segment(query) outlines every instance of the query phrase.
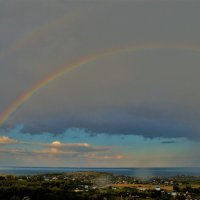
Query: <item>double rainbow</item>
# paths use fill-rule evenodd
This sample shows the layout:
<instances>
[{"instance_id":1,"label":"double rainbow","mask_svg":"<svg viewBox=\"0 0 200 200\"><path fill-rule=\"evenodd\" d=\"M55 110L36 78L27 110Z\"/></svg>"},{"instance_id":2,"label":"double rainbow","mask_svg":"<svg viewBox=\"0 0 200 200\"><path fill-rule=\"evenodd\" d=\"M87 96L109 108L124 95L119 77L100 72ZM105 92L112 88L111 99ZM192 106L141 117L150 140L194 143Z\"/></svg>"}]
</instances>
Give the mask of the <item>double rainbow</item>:
<instances>
[{"instance_id":1,"label":"double rainbow","mask_svg":"<svg viewBox=\"0 0 200 200\"><path fill-rule=\"evenodd\" d=\"M57 79L66 73L68 73L73 70L75 69L91 63L109 56L125 53L130 52L136 52L145 50L160 49L177 49L190 51L198 53L200 52L200 47L192 45L174 44L151 44L147 45L137 45L129 46L118 48L112 48L96 54L84 57L79 58L78 60L72 63L59 68L59 69L50 74L42 80L38 82L31 87L25 92L21 95L10 105L1 113L0 118L0 125L4 124L12 114L30 98L39 90L48 84Z\"/></svg>"}]
</instances>

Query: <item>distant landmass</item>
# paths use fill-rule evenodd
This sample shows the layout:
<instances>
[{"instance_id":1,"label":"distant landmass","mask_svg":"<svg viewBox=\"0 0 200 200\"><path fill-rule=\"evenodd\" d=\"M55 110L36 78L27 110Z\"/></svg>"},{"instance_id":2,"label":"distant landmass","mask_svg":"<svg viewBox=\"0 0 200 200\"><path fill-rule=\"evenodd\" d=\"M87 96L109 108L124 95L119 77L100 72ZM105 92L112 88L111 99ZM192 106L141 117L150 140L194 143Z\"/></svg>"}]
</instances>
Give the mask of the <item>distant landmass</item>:
<instances>
[{"instance_id":1,"label":"distant landmass","mask_svg":"<svg viewBox=\"0 0 200 200\"><path fill-rule=\"evenodd\" d=\"M166 176L166 177L182 175L187 176L200 176L200 167L190 168L178 167L180 168L84 168L54 167L11 167L7 166L9 167L0 167L0 174L24 175L32 175L48 173L58 173L71 172L86 171L103 172L121 175L136 177L142 177L149 176L147 177L154 176Z\"/></svg>"}]
</instances>

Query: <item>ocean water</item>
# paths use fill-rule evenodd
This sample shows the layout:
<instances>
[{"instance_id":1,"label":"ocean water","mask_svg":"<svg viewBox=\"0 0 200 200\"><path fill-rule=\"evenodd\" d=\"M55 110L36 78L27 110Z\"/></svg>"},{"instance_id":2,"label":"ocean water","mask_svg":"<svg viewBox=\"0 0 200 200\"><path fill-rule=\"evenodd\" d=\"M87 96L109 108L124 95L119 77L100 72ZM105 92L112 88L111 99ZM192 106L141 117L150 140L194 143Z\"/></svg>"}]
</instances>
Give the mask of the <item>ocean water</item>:
<instances>
[{"instance_id":1,"label":"ocean water","mask_svg":"<svg viewBox=\"0 0 200 200\"><path fill-rule=\"evenodd\" d=\"M163 176L167 177L180 175L191 176L200 176L200 168L78 168L58 167L0 167L0 174L24 175L32 175L48 173L59 173L68 172L87 171L106 172L115 174L119 175L123 175L135 177L142 177L159 176Z\"/></svg>"}]
</instances>

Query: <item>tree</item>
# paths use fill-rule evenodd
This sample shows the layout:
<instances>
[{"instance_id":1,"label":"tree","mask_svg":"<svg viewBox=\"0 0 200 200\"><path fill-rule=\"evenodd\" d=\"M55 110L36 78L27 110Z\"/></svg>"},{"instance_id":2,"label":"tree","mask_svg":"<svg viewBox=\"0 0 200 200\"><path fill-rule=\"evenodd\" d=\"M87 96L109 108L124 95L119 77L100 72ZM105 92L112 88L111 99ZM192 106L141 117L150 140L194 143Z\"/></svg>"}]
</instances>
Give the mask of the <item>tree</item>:
<instances>
[{"instance_id":1,"label":"tree","mask_svg":"<svg viewBox=\"0 0 200 200\"><path fill-rule=\"evenodd\" d=\"M21 199L23 200L31 200L29 196L26 196Z\"/></svg>"},{"instance_id":2,"label":"tree","mask_svg":"<svg viewBox=\"0 0 200 200\"><path fill-rule=\"evenodd\" d=\"M20 200L20 197L19 197L15 195L11 197L10 200Z\"/></svg>"}]
</instances>

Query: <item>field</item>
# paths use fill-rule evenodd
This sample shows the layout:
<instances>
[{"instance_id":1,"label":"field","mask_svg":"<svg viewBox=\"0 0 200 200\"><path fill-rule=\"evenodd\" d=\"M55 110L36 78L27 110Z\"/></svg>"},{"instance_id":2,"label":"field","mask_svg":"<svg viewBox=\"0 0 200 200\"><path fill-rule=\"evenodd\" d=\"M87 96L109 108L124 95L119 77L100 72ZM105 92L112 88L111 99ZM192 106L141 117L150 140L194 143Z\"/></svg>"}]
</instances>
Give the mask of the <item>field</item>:
<instances>
[{"instance_id":1,"label":"field","mask_svg":"<svg viewBox=\"0 0 200 200\"><path fill-rule=\"evenodd\" d=\"M155 189L156 185L150 184L113 184L110 186L115 187L126 187L135 188L141 190L151 190ZM173 186L160 185L160 188L166 190L170 192L173 191Z\"/></svg>"},{"instance_id":2,"label":"field","mask_svg":"<svg viewBox=\"0 0 200 200\"><path fill-rule=\"evenodd\" d=\"M125 187L134 188L140 190L151 190L155 189L156 185L152 184L113 184L110 186L118 188L120 187L121 188ZM171 192L173 191L173 186L171 185L159 185L161 189L161 190L165 190ZM195 188L196 189L200 188L200 184L191 184L191 188ZM179 188L183 188L187 186L185 185L181 185L183 186Z\"/></svg>"}]
</instances>

